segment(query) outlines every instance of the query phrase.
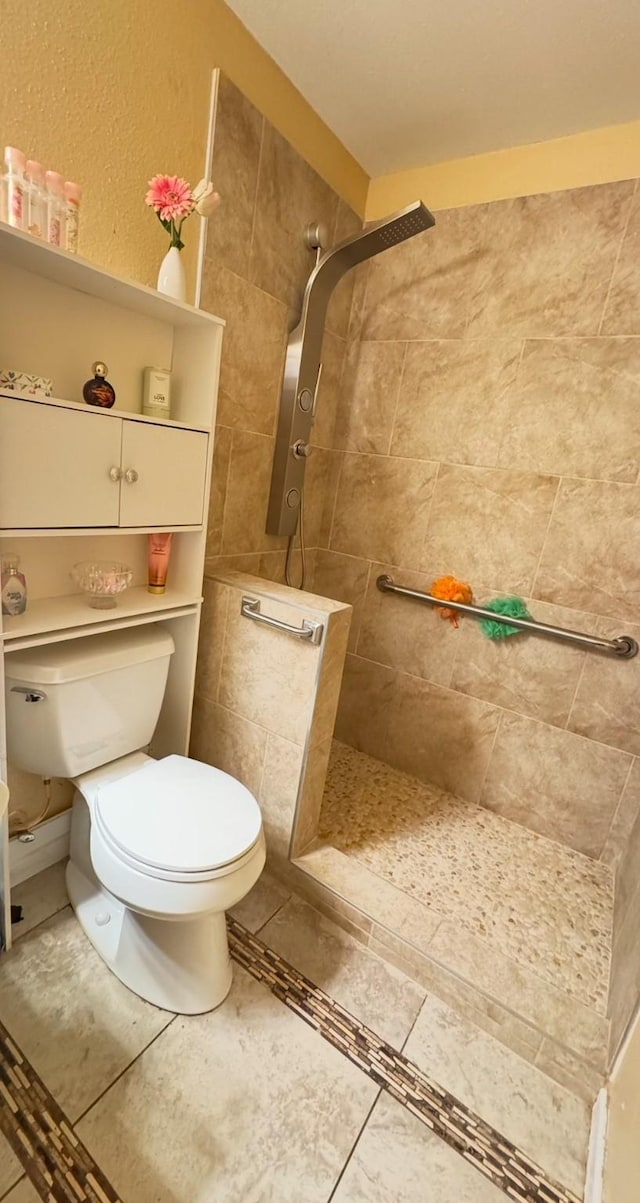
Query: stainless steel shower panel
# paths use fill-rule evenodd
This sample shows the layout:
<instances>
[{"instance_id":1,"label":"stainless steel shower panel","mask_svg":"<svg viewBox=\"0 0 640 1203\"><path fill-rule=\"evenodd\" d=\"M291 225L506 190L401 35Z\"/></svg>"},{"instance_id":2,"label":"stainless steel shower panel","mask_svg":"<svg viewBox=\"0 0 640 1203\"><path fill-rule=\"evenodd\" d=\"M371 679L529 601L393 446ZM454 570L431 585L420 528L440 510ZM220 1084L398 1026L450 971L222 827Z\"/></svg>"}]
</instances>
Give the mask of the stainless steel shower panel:
<instances>
[{"instance_id":1,"label":"stainless steel shower panel","mask_svg":"<svg viewBox=\"0 0 640 1203\"><path fill-rule=\"evenodd\" d=\"M266 529L269 534L290 536L296 533L306 464L310 450L309 441L315 413L321 373L321 354L327 305L335 286L347 271L386 249L432 227L435 223L434 217L422 202L416 202L387 219L370 224L360 233L322 254L311 274L305 290L300 321L288 338Z\"/></svg>"}]
</instances>

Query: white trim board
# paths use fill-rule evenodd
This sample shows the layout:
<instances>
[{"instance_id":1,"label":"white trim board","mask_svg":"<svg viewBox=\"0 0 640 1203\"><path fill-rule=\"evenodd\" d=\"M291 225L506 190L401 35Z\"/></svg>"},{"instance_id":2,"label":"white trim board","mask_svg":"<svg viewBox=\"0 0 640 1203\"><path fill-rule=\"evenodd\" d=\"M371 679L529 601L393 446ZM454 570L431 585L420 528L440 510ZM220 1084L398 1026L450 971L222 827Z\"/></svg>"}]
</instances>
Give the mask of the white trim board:
<instances>
[{"instance_id":1,"label":"white trim board","mask_svg":"<svg viewBox=\"0 0 640 1203\"><path fill-rule=\"evenodd\" d=\"M585 1183L584 1203L603 1203L604 1195L604 1175L608 1112L608 1094L607 1089L603 1087L599 1092L593 1105Z\"/></svg>"},{"instance_id":2,"label":"white trim board","mask_svg":"<svg viewBox=\"0 0 640 1203\"><path fill-rule=\"evenodd\" d=\"M70 809L38 825L34 832L34 840L27 843L21 842L17 836L9 840L9 862L10 884L12 888L68 856L69 852L71 813Z\"/></svg>"}]
</instances>

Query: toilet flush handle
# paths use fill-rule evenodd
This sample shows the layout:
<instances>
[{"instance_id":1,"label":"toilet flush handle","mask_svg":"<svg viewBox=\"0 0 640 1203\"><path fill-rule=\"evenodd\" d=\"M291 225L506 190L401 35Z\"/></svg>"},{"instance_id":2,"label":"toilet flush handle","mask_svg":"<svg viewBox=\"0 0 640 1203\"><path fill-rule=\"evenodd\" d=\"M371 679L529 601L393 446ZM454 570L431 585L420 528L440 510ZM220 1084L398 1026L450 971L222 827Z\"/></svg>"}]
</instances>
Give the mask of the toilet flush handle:
<instances>
[{"instance_id":1,"label":"toilet flush handle","mask_svg":"<svg viewBox=\"0 0 640 1203\"><path fill-rule=\"evenodd\" d=\"M10 691L25 695L25 701L31 703L35 703L42 700L46 700L47 696L43 691L23 686L13 686Z\"/></svg>"}]
</instances>

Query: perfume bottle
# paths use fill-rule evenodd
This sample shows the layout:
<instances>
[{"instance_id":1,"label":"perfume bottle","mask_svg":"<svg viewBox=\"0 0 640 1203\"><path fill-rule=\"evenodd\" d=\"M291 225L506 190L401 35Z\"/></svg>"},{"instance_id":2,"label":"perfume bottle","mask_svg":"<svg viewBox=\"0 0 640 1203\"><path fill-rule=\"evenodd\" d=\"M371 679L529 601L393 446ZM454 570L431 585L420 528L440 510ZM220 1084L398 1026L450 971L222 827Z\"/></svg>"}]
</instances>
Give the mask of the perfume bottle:
<instances>
[{"instance_id":1,"label":"perfume bottle","mask_svg":"<svg viewBox=\"0 0 640 1203\"><path fill-rule=\"evenodd\" d=\"M6 553L2 559L2 567L0 579L2 606L2 614L14 616L23 614L26 610L27 604L27 592L25 576L19 570L19 557L12 553Z\"/></svg>"},{"instance_id":2,"label":"perfume bottle","mask_svg":"<svg viewBox=\"0 0 640 1203\"><path fill-rule=\"evenodd\" d=\"M83 389L83 398L87 404L104 408L111 408L117 399L114 388L105 378L108 371L107 365L101 361L96 361L92 366L93 378L85 382Z\"/></svg>"}]
</instances>

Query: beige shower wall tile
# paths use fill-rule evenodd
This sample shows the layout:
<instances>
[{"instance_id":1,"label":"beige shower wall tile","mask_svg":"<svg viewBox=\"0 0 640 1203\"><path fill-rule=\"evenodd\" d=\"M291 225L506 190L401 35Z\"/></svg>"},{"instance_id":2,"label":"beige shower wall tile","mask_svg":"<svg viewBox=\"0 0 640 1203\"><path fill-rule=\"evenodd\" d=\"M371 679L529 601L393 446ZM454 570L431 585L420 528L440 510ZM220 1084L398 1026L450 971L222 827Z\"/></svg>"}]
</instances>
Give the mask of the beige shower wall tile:
<instances>
[{"instance_id":1,"label":"beige shower wall tile","mask_svg":"<svg viewBox=\"0 0 640 1203\"><path fill-rule=\"evenodd\" d=\"M248 619L241 614L241 592L232 597L229 609L224 654L220 678L219 699L222 705L267 729L300 745L304 743L309 728L315 697L320 648ZM306 608L284 604L258 594L262 614L300 628L303 619L311 617L321 619L322 615L310 613Z\"/></svg>"},{"instance_id":2,"label":"beige shower wall tile","mask_svg":"<svg viewBox=\"0 0 640 1203\"><path fill-rule=\"evenodd\" d=\"M530 592L558 486L556 478L526 473L440 465L420 566L434 578L451 573L476 587L479 581L498 591L525 594Z\"/></svg>"},{"instance_id":3,"label":"beige shower wall tile","mask_svg":"<svg viewBox=\"0 0 640 1203\"><path fill-rule=\"evenodd\" d=\"M208 557L205 561L205 578L211 579L220 575L224 575L230 571L245 572L255 576L259 576L261 558L260 553L249 553L238 555L220 555Z\"/></svg>"},{"instance_id":4,"label":"beige shower wall tile","mask_svg":"<svg viewBox=\"0 0 640 1203\"><path fill-rule=\"evenodd\" d=\"M363 325L366 314L366 301L369 277L372 260L366 260L355 268L352 273L354 282L350 315L348 329L348 336L349 340L359 339L363 338Z\"/></svg>"},{"instance_id":5,"label":"beige shower wall tile","mask_svg":"<svg viewBox=\"0 0 640 1203\"><path fill-rule=\"evenodd\" d=\"M340 395L342 373L346 344L346 340L326 329L322 346L322 372L318 389L316 416L311 431L311 443L315 446L330 448L334 447L334 432Z\"/></svg>"},{"instance_id":6,"label":"beige shower wall tile","mask_svg":"<svg viewBox=\"0 0 640 1203\"><path fill-rule=\"evenodd\" d=\"M337 738L424 782L438 786L470 801L477 802L490 757L500 713L494 707L417 678L356 657L348 655L336 726Z\"/></svg>"},{"instance_id":7,"label":"beige shower wall tile","mask_svg":"<svg viewBox=\"0 0 640 1203\"><path fill-rule=\"evenodd\" d=\"M216 272L221 265L247 278L248 274L261 142L264 117L222 71L219 80L212 166L212 177L219 192L226 202L223 211L207 224L205 272Z\"/></svg>"},{"instance_id":8,"label":"beige shower wall tile","mask_svg":"<svg viewBox=\"0 0 640 1203\"><path fill-rule=\"evenodd\" d=\"M361 558L416 567L425 533L436 475L436 465L420 461L347 453L345 457L339 483L331 539L331 549Z\"/></svg>"},{"instance_id":9,"label":"beige shower wall tile","mask_svg":"<svg viewBox=\"0 0 640 1203\"><path fill-rule=\"evenodd\" d=\"M190 748L190 756L212 765L237 778L258 798L268 735L264 729L212 702L203 696L195 695Z\"/></svg>"},{"instance_id":10,"label":"beige shower wall tile","mask_svg":"<svg viewBox=\"0 0 640 1203\"><path fill-rule=\"evenodd\" d=\"M620 182L506 200L487 205L483 245L473 287L466 337L513 334L547 337L597 334L631 201L633 182Z\"/></svg>"},{"instance_id":11,"label":"beige shower wall tile","mask_svg":"<svg viewBox=\"0 0 640 1203\"><path fill-rule=\"evenodd\" d=\"M300 313L303 290L315 263L315 252L307 248L304 239L304 231L307 221L324 222L330 230L334 227L338 202L337 196L294 148L269 122L265 122L256 203L255 220L251 254L250 277L253 282Z\"/></svg>"},{"instance_id":12,"label":"beige shower wall tile","mask_svg":"<svg viewBox=\"0 0 640 1203\"><path fill-rule=\"evenodd\" d=\"M637 771L635 767L638 761L634 758L630 773L612 822L600 859L612 869L616 875L619 870L621 859L627 847L640 807L640 796L631 785Z\"/></svg>"},{"instance_id":13,"label":"beige shower wall tile","mask_svg":"<svg viewBox=\"0 0 640 1203\"><path fill-rule=\"evenodd\" d=\"M435 227L387 250L381 255L371 260L362 335L366 339L395 339L406 340L462 337L465 331L468 301L476 267L482 252L482 234L486 205L470 208L446 210L437 213Z\"/></svg>"},{"instance_id":14,"label":"beige shower wall tile","mask_svg":"<svg viewBox=\"0 0 640 1203\"><path fill-rule=\"evenodd\" d=\"M336 720L335 735L338 740L391 764L390 714L396 704L398 672L349 653L345 659L343 679Z\"/></svg>"},{"instance_id":15,"label":"beige shower wall tile","mask_svg":"<svg viewBox=\"0 0 640 1203\"><path fill-rule=\"evenodd\" d=\"M634 754L640 755L640 658L624 660L587 653L584 668L568 722L569 729L587 737ZM597 623L598 633L607 638L614 638L623 633L640 642L640 627L630 623L613 623L608 620L601 620Z\"/></svg>"},{"instance_id":16,"label":"beige shower wall tile","mask_svg":"<svg viewBox=\"0 0 640 1203\"><path fill-rule=\"evenodd\" d=\"M503 713L500 727L481 795L481 804L508 818L591 857L599 858L632 761L628 754L515 714Z\"/></svg>"},{"instance_id":17,"label":"beige shower wall tile","mask_svg":"<svg viewBox=\"0 0 640 1203\"><path fill-rule=\"evenodd\" d=\"M615 270L604 315L601 332L607 334L640 334L640 191L636 184L636 189L628 224Z\"/></svg>"},{"instance_id":18,"label":"beige shower wall tile","mask_svg":"<svg viewBox=\"0 0 640 1203\"><path fill-rule=\"evenodd\" d=\"M288 586L284 582L267 581L249 572L237 571L220 572L217 578L223 583L243 592L257 591L260 596L300 609L313 611L308 617L318 618L340 612L345 609L344 603L320 596L310 591Z\"/></svg>"},{"instance_id":19,"label":"beige shower wall tile","mask_svg":"<svg viewBox=\"0 0 640 1203\"><path fill-rule=\"evenodd\" d=\"M349 649L354 652L360 627L362 609L366 592L370 566L369 561L318 548L315 556L311 584L314 592L350 604L353 609L348 644Z\"/></svg>"},{"instance_id":20,"label":"beige shower wall tile","mask_svg":"<svg viewBox=\"0 0 640 1203\"><path fill-rule=\"evenodd\" d=\"M348 345L342 382L341 395L335 428L335 446L343 450L386 455L389 450L395 411L402 375L406 344L397 342L367 342L351 341ZM406 453L416 459L419 452L409 447Z\"/></svg>"},{"instance_id":21,"label":"beige shower wall tile","mask_svg":"<svg viewBox=\"0 0 640 1203\"><path fill-rule=\"evenodd\" d=\"M618 844L615 871L614 942L618 935L634 893L640 884L640 762L636 759L633 763L607 844L611 844L615 828Z\"/></svg>"},{"instance_id":22,"label":"beige shower wall tile","mask_svg":"<svg viewBox=\"0 0 640 1203\"><path fill-rule=\"evenodd\" d=\"M224 510L233 434L230 428L217 426L215 432L211 487L206 540L205 556L208 558L219 555L221 551Z\"/></svg>"},{"instance_id":23,"label":"beige shower wall tile","mask_svg":"<svg viewBox=\"0 0 640 1203\"><path fill-rule=\"evenodd\" d=\"M524 634L493 640L484 635L479 622L462 619L458 642L458 652L450 683L452 688L483 699L494 704L563 728L567 721L585 658L584 651L560 641ZM528 602L527 606L536 620L542 623L586 631L596 626L594 617L540 602ZM489 599L480 597L476 599L479 606Z\"/></svg>"},{"instance_id":24,"label":"beige shower wall tile","mask_svg":"<svg viewBox=\"0 0 640 1203\"><path fill-rule=\"evenodd\" d=\"M226 629L226 623L230 597L233 591L228 586L214 580L204 580L204 600L201 615L196 674L195 691L212 701L217 701Z\"/></svg>"},{"instance_id":25,"label":"beige shower wall tile","mask_svg":"<svg viewBox=\"0 0 640 1203\"><path fill-rule=\"evenodd\" d=\"M292 856L299 856L316 838L328 765L332 746L332 735L325 740L310 747L307 754L293 833Z\"/></svg>"},{"instance_id":26,"label":"beige shower wall tile","mask_svg":"<svg viewBox=\"0 0 640 1203\"><path fill-rule=\"evenodd\" d=\"M266 521L275 443L274 438L252 432L235 430L233 436L223 523L222 548L223 555L236 555L276 550L286 545L285 538L266 535Z\"/></svg>"},{"instance_id":27,"label":"beige shower wall tile","mask_svg":"<svg viewBox=\"0 0 640 1203\"><path fill-rule=\"evenodd\" d=\"M217 268L206 273L203 286L203 307L225 318L227 323L223 341L217 414L219 423L229 427L270 435L274 433L281 387L287 335L288 308L271 295L224 268Z\"/></svg>"},{"instance_id":28,"label":"beige shower wall tile","mask_svg":"<svg viewBox=\"0 0 640 1203\"><path fill-rule=\"evenodd\" d=\"M611 972L610 1003L611 1034L610 1041L610 1059L613 1060L635 1011L640 993L640 942L637 937L640 924L640 883L637 883L628 903L625 917L619 929L613 948Z\"/></svg>"},{"instance_id":29,"label":"beige shower wall tile","mask_svg":"<svg viewBox=\"0 0 640 1203\"><path fill-rule=\"evenodd\" d=\"M326 546L329 537L336 485L340 464L337 453L330 449L315 447L306 462L305 474L304 515L305 542L308 547Z\"/></svg>"},{"instance_id":30,"label":"beige shower wall tile","mask_svg":"<svg viewBox=\"0 0 640 1203\"><path fill-rule=\"evenodd\" d=\"M327 310L326 328L346 337L348 331L353 294L357 270L351 269L337 284L331 296ZM343 200L339 198L335 223L331 238L331 246L335 246L346 239L355 236L362 228L362 220Z\"/></svg>"},{"instance_id":31,"label":"beige shower wall tile","mask_svg":"<svg viewBox=\"0 0 640 1203\"><path fill-rule=\"evenodd\" d=\"M534 596L552 602L593 612L621 620L640 621L640 580L637 569L640 550L640 490L634 485L569 479L561 482L533 591Z\"/></svg>"},{"instance_id":32,"label":"beige shower wall tile","mask_svg":"<svg viewBox=\"0 0 640 1203\"><path fill-rule=\"evenodd\" d=\"M640 464L640 410L636 402L640 385L640 338L592 338L588 339L532 340L526 342L515 387L511 389L499 461L500 466L558 474L618 481L635 482Z\"/></svg>"},{"instance_id":33,"label":"beige shower wall tile","mask_svg":"<svg viewBox=\"0 0 640 1203\"><path fill-rule=\"evenodd\" d=\"M450 684L454 661L460 646L461 631L454 629L449 621L443 620L439 612L417 601L381 591L377 587L376 580L381 575L390 575L402 586L429 593L433 577L403 569L399 574L389 565L373 563L363 609L357 651L360 656L446 686Z\"/></svg>"},{"instance_id":34,"label":"beige shower wall tile","mask_svg":"<svg viewBox=\"0 0 640 1203\"><path fill-rule=\"evenodd\" d=\"M350 608L346 608L329 616L326 622L317 682L313 712L309 734L309 742L310 746L323 742L333 735L345 661L351 616Z\"/></svg>"},{"instance_id":35,"label":"beige shower wall tile","mask_svg":"<svg viewBox=\"0 0 640 1203\"><path fill-rule=\"evenodd\" d=\"M491 467L497 466L507 404L507 391L514 382L522 344L518 338L506 341L457 339L409 344L391 444L391 454Z\"/></svg>"},{"instance_id":36,"label":"beige shower wall tile","mask_svg":"<svg viewBox=\"0 0 640 1203\"><path fill-rule=\"evenodd\" d=\"M289 853L297 801L303 774L304 748L278 736L268 735L261 783L257 795L262 814L268 852L275 852L286 857Z\"/></svg>"}]
</instances>

